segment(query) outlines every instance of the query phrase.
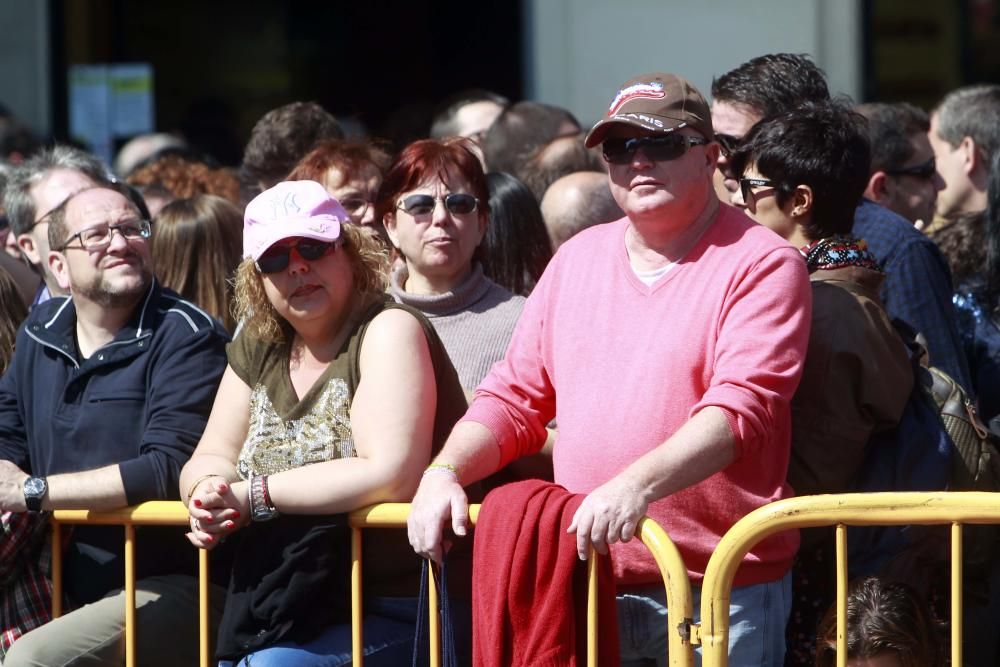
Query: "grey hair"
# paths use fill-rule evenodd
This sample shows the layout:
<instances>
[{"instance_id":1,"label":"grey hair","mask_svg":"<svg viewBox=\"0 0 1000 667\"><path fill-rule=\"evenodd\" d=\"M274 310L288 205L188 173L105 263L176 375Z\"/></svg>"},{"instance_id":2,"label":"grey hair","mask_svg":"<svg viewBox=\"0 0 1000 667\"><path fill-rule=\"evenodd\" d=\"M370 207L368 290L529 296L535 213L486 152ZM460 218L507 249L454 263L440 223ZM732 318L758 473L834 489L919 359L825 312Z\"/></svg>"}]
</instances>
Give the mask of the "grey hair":
<instances>
[{"instance_id":1,"label":"grey hair","mask_svg":"<svg viewBox=\"0 0 1000 667\"><path fill-rule=\"evenodd\" d=\"M937 116L937 132L939 136L953 146L958 146L966 135L971 138L987 160L1000 148L1000 84L983 84L958 88L945 96L934 112Z\"/></svg>"},{"instance_id":2,"label":"grey hair","mask_svg":"<svg viewBox=\"0 0 1000 667\"><path fill-rule=\"evenodd\" d=\"M51 171L57 169L66 169L81 172L99 185L110 182L112 178L106 166L96 157L80 149L65 145L58 145L37 153L12 171L3 194L5 210L10 222L12 233L19 235L30 231L34 224L38 213L30 190Z\"/></svg>"}]
</instances>

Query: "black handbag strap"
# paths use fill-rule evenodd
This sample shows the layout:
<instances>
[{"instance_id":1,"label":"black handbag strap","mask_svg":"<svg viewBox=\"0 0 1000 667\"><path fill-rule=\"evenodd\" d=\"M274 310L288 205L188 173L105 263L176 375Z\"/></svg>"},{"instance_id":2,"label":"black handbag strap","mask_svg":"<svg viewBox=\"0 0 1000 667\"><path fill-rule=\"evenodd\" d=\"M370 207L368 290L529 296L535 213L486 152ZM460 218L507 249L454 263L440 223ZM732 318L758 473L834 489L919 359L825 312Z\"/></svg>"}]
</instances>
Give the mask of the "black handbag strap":
<instances>
[{"instance_id":1,"label":"black handbag strap","mask_svg":"<svg viewBox=\"0 0 1000 667\"><path fill-rule=\"evenodd\" d=\"M447 558L442 563L439 572L435 571L435 580L438 588L439 612L441 632L442 667L459 667L455 648L454 625L450 606L447 582ZM428 559L424 559L421 574L412 662L412 667L424 664L420 656L426 656L429 650L429 625L428 610L428 568L432 567Z\"/></svg>"}]
</instances>

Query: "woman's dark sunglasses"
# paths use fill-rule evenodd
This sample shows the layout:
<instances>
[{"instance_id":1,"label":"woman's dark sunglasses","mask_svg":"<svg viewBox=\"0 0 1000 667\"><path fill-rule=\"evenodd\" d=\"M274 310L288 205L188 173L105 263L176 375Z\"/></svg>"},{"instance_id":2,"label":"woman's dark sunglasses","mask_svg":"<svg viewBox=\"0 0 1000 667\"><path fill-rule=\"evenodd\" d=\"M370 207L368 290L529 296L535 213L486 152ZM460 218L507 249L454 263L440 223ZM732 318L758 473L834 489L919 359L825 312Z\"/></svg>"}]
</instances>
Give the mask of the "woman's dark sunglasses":
<instances>
[{"instance_id":1,"label":"woman's dark sunglasses","mask_svg":"<svg viewBox=\"0 0 1000 667\"><path fill-rule=\"evenodd\" d=\"M745 204L750 202L751 197L753 193L753 188L760 187L777 187L777 183L769 179L757 178L740 178L739 183L742 197Z\"/></svg>"},{"instance_id":2,"label":"woman's dark sunglasses","mask_svg":"<svg viewBox=\"0 0 1000 667\"><path fill-rule=\"evenodd\" d=\"M702 145L709 143L705 138L674 134L669 134L664 136L633 138L614 138L606 139L602 145L603 155L608 162L614 164L627 164L632 161L637 150L642 149L643 153L650 161L668 161L676 159L685 154L689 146Z\"/></svg>"},{"instance_id":3,"label":"woman's dark sunglasses","mask_svg":"<svg viewBox=\"0 0 1000 667\"><path fill-rule=\"evenodd\" d=\"M450 193L442 198L434 197L427 194L415 194L407 196L398 203L397 207L412 216L423 216L433 213L438 201L442 201L446 209L454 215L462 215L472 213L477 209L478 201L474 196L464 193Z\"/></svg>"},{"instance_id":4,"label":"woman's dark sunglasses","mask_svg":"<svg viewBox=\"0 0 1000 667\"><path fill-rule=\"evenodd\" d=\"M303 260L312 262L319 259L333 250L338 243L311 239L300 239L297 243L290 245L276 245L271 247L260 256L256 263L258 270L264 274L273 274L284 270L289 266L291 249L295 249Z\"/></svg>"}]
</instances>

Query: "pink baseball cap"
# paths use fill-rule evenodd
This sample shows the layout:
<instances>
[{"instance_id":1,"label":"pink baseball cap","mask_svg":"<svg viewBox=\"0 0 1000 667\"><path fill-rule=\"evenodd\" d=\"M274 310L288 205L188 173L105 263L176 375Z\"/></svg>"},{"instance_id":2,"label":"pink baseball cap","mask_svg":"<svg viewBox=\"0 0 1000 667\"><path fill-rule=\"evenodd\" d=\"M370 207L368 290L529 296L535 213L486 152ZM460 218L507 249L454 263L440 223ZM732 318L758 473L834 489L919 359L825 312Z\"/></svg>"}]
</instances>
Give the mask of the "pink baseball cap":
<instances>
[{"instance_id":1,"label":"pink baseball cap","mask_svg":"<svg viewBox=\"0 0 1000 667\"><path fill-rule=\"evenodd\" d=\"M303 237L324 241L336 241L340 235L340 224L349 221L349 216L339 202L328 194L325 188L316 181L283 181L254 198L245 208L243 237L244 257L256 260L273 244L286 238Z\"/></svg>"}]
</instances>

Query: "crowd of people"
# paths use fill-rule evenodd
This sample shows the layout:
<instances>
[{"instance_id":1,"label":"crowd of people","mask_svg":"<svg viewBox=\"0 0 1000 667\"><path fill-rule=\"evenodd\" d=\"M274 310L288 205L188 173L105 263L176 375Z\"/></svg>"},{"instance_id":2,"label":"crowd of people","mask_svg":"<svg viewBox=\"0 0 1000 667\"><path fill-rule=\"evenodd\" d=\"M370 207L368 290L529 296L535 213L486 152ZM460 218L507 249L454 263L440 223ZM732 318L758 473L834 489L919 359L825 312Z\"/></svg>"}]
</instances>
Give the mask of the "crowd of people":
<instances>
[{"instance_id":1,"label":"crowd of people","mask_svg":"<svg viewBox=\"0 0 1000 667\"><path fill-rule=\"evenodd\" d=\"M138 530L137 650L144 665L197 663L197 550L212 554L211 610L218 665L351 665L347 512L379 502L412 502L406 530L364 539L364 652L367 665L407 665L419 644L421 566L433 561L447 577L454 652L460 665L571 664L584 648L572 624L575 564L602 553L602 665L666 665L666 598L657 565L634 537L641 517L656 519L677 545L698 599L709 557L730 526L757 507L795 495L927 488L924 480L876 475L915 457L943 473L931 488L964 490L948 473L947 431L922 398L922 379L931 365L964 392L973 418L1000 427L1000 85L973 85L949 93L930 113L906 103L862 103L831 97L823 72L806 55L760 55L713 79L710 101L681 75L653 71L624 81L589 129L563 108L470 89L443 101L426 137L405 146L346 135L337 119L313 102L295 102L266 113L252 129L239 169L225 168L172 134L139 136L123 147L111 168L81 148L19 141L17 152L0 141L0 299L0 663L7 665L121 665L124 633L122 540L115 528L80 525L67 536L63 563L67 614L52 620L50 510L111 510L151 500L181 500L189 508L189 528L149 527ZM835 665L831 531L777 533L754 546L741 562L730 597L730 665ZM899 539L865 541L850 565L848 664L941 665L947 598L937 580L947 560ZM983 532L965 584L966 664L997 665L1000 565L993 563L993 533ZM475 532L466 510L483 501ZM899 563L922 560L919 577Z\"/></svg>"}]
</instances>

